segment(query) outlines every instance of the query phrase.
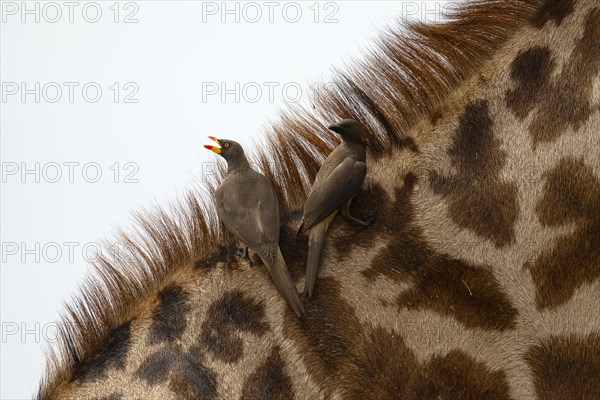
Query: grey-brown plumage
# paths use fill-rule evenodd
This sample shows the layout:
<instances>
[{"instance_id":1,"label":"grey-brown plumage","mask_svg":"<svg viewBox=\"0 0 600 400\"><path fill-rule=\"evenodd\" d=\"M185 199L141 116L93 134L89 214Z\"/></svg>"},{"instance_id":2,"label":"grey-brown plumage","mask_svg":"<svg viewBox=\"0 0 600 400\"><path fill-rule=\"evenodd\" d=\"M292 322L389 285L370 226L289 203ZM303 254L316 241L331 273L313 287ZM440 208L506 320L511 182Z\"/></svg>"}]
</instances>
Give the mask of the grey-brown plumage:
<instances>
[{"instance_id":1,"label":"grey-brown plumage","mask_svg":"<svg viewBox=\"0 0 600 400\"><path fill-rule=\"evenodd\" d=\"M304 207L302 220L298 230L309 231L309 243L304 294L311 298L314 287L324 239L328 228L339 210L344 217L363 226L369 225L372 221L361 221L351 216L349 210L352 199L357 195L360 190L366 174L366 143L362 129L358 122L351 120L343 120L337 124L327 127L341 136L342 142L327 158L318 173L312 187Z\"/></svg>"},{"instance_id":2,"label":"grey-brown plumage","mask_svg":"<svg viewBox=\"0 0 600 400\"><path fill-rule=\"evenodd\" d=\"M277 287L290 306L298 316L304 316L305 312L299 294L281 253L279 246L280 221L278 200L270 183L265 176L251 168L241 146L234 141L209 137L223 147L209 146L204 146L222 156L227 160L228 168L225 178L215 193L215 197L218 214L228 229L248 247L258 254L263 261Z\"/></svg>"}]
</instances>

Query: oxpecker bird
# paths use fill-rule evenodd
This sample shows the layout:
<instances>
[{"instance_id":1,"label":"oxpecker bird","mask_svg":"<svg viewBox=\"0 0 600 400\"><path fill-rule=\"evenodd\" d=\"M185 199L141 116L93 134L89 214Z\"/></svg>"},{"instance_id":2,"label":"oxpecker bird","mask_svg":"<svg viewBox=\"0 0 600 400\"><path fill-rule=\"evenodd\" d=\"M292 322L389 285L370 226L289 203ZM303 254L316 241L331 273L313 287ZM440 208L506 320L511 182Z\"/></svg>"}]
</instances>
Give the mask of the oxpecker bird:
<instances>
[{"instance_id":1,"label":"oxpecker bird","mask_svg":"<svg viewBox=\"0 0 600 400\"><path fill-rule=\"evenodd\" d=\"M349 220L363 226L368 226L373 220L362 221L351 216L349 211L351 202L360 190L366 174L366 141L361 127L356 120L343 120L327 128L340 135L342 142L327 158L317 175L303 209L303 216L297 232L308 231L309 237L309 246L307 262L304 295L311 297L314 287L324 239L328 228L339 210Z\"/></svg>"},{"instance_id":2,"label":"oxpecker bird","mask_svg":"<svg viewBox=\"0 0 600 400\"><path fill-rule=\"evenodd\" d=\"M251 168L241 145L234 141L209 137L220 146L205 145L204 147L222 156L227 162L228 168L224 179L215 193L215 197L218 215L230 231L248 247L258 254L267 268L275 284L290 306L299 317L306 314L299 294L279 248L280 217L278 200L270 183L265 176Z\"/></svg>"}]
</instances>

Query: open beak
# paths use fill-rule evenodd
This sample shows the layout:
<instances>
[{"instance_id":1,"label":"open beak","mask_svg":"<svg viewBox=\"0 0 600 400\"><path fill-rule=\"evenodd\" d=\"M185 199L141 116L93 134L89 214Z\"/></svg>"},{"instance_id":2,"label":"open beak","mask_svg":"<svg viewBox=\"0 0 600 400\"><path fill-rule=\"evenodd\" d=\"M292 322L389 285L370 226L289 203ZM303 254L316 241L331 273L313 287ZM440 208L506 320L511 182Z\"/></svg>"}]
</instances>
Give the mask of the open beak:
<instances>
[{"instance_id":1,"label":"open beak","mask_svg":"<svg viewBox=\"0 0 600 400\"><path fill-rule=\"evenodd\" d=\"M221 153L221 148L216 146L208 145L204 145L205 148L219 154ZM219 141L216 137L212 136L208 136L208 138L212 140L218 144L219 145L220 145Z\"/></svg>"}]
</instances>

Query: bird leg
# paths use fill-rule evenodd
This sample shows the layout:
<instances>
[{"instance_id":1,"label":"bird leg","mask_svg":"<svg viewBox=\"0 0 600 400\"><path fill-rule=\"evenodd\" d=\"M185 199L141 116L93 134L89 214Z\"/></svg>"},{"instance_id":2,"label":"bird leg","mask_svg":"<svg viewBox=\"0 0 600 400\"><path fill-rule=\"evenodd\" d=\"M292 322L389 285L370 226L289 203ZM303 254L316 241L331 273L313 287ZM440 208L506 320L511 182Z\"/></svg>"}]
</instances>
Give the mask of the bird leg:
<instances>
[{"instance_id":1,"label":"bird leg","mask_svg":"<svg viewBox=\"0 0 600 400\"><path fill-rule=\"evenodd\" d=\"M374 218L374 216L369 217L366 221L363 221L358 219L354 217L350 214L350 208L351 200L350 200L342 207L341 212L342 216L346 219L363 227L367 227L368 226L373 222Z\"/></svg>"},{"instance_id":2,"label":"bird leg","mask_svg":"<svg viewBox=\"0 0 600 400\"><path fill-rule=\"evenodd\" d=\"M248 248L249 247L242 243L242 247L239 249L239 253L238 254L242 259L246 259L250 261L251 261L249 255Z\"/></svg>"}]
</instances>

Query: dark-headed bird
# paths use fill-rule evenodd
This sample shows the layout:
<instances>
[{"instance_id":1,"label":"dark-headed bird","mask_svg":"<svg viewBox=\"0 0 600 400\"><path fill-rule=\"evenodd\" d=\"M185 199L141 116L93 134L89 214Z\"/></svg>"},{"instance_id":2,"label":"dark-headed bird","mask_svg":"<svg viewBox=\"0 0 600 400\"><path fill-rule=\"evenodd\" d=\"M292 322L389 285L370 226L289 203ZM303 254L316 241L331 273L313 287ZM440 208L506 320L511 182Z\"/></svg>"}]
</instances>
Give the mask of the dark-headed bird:
<instances>
[{"instance_id":1,"label":"dark-headed bird","mask_svg":"<svg viewBox=\"0 0 600 400\"><path fill-rule=\"evenodd\" d=\"M267 268L277 288L297 315L304 316L305 312L299 294L279 248L280 217L278 200L270 183L265 176L252 169L240 144L234 141L209 137L221 147L208 145L203 146L222 156L227 162L228 168L224 179L215 193L215 197L218 215L230 231L248 247L258 254Z\"/></svg>"},{"instance_id":2,"label":"dark-headed bird","mask_svg":"<svg viewBox=\"0 0 600 400\"><path fill-rule=\"evenodd\" d=\"M344 120L327 128L340 135L342 142L326 159L316 177L303 209L303 216L298 231L308 231L309 237L309 245L307 261L304 295L311 297L315 284L324 239L328 228L339 210L346 219L363 226L368 226L373 220L362 221L350 215L350 203L360 190L366 175L366 140L360 124L354 120Z\"/></svg>"}]
</instances>

